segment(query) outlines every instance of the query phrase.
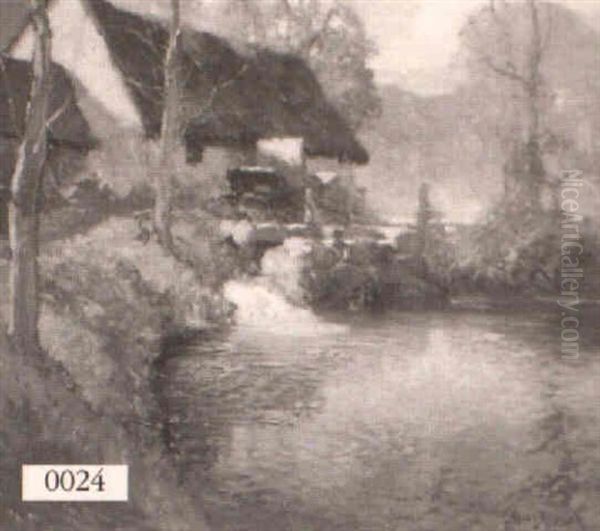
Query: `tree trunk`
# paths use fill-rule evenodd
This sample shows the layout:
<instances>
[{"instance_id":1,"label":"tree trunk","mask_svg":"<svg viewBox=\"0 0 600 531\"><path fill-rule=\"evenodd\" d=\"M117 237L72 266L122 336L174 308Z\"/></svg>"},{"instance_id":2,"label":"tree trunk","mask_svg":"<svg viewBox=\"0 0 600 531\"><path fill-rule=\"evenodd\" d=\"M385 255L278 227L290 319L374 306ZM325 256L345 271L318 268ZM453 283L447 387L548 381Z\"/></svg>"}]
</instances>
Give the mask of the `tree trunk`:
<instances>
[{"instance_id":1,"label":"tree trunk","mask_svg":"<svg viewBox=\"0 0 600 531\"><path fill-rule=\"evenodd\" d=\"M531 208L539 210L541 206L541 190L545 177L545 171L543 163L540 140L540 104L542 79L540 70L543 53L543 46L541 34L537 0L529 0L528 5L530 13L531 27L531 38L528 61L528 74L525 89L527 101L527 135L526 156L528 183L528 191Z\"/></svg>"},{"instance_id":2,"label":"tree trunk","mask_svg":"<svg viewBox=\"0 0 600 531\"><path fill-rule=\"evenodd\" d=\"M180 11L179 0L171 0L172 12L169 43L164 66L164 104L162 122L159 165L155 179L155 192L154 225L159 241L166 249L175 254L175 249L171 231L173 191L174 181L172 175L173 170L172 155L178 146L180 133L179 124L179 108L180 100L179 96L178 77L181 33L180 26Z\"/></svg>"},{"instance_id":3,"label":"tree trunk","mask_svg":"<svg viewBox=\"0 0 600 531\"><path fill-rule=\"evenodd\" d=\"M536 142L539 140L540 118L540 107L541 75L540 70L543 53L543 48L538 9L537 0L529 0L528 5L530 13L531 29L531 39L529 48L528 67L528 75L526 79L526 96L528 100L527 108L528 116L528 142Z\"/></svg>"},{"instance_id":4,"label":"tree trunk","mask_svg":"<svg viewBox=\"0 0 600 531\"><path fill-rule=\"evenodd\" d=\"M39 348L38 331L38 231L39 227L38 208L41 181L45 166L47 151L47 140L46 125L48 110L48 101L51 88L51 38L45 0L31 0L32 11L32 22L35 29L35 47L33 56L31 93L24 133L12 181L12 191L9 209L9 223L11 255L9 332L16 348L23 353L35 352Z\"/></svg>"}]
</instances>

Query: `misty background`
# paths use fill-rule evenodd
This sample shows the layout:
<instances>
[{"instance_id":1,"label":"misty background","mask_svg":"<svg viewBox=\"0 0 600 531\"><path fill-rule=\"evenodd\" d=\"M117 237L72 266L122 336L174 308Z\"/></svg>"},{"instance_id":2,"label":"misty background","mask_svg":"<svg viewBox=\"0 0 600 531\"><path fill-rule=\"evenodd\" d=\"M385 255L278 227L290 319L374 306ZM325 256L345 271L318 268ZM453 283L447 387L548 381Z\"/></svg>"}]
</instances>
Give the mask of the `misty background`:
<instances>
[{"instance_id":1,"label":"misty background","mask_svg":"<svg viewBox=\"0 0 600 531\"><path fill-rule=\"evenodd\" d=\"M359 17L358 26L365 49L358 52L373 78L380 109L358 126L358 133L371 155L370 164L356 169L359 183L367 188L367 198L372 209L385 219L407 220L413 218L416 209L418 188L422 182L430 182L433 203L447 221L473 222L481 219L502 193L507 150L500 136L511 128L505 121L513 100L518 99L513 87L469 67L469 54L461 34L470 22L489 2L482 0L438 1L416 0L379 0L375 1L345 0L345 4ZM553 16L550 43L542 68L550 102L548 108L557 141L570 143L569 154L549 155L545 165L554 173L575 169L584 171L587 191L580 207L587 213L596 212L600 206L597 169L590 161L597 160L600 149L597 132L600 122L600 75L600 4L592 0L560 0L552 3ZM219 34L243 49L256 36L248 35L248 17L252 15L249 6L255 5L264 12L273 1L245 2L208 0L183 2L184 19L189 26ZM0 11L3 27L0 43L3 47L22 24L27 4L14 0L2 0ZM159 1L113 0L116 6L162 18L168 17L168 3ZM296 9L301 2L292 0L289 4ZM525 3L508 2L518 8Z\"/></svg>"}]
</instances>

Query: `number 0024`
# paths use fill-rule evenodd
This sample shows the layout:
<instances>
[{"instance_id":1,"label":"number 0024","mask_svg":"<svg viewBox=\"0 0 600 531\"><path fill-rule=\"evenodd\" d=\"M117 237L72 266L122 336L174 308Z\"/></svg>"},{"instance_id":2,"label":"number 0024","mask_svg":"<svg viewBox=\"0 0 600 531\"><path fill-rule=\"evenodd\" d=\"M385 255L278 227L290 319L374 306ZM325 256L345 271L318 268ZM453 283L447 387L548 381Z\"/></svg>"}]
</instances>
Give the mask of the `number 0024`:
<instances>
[{"instance_id":1,"label":"number 0024","mask_svg":"<svg viewBox=\"0 0 600 531\"><path fill-rule=\"evenodd\" d=\"M128 501L128 465L23 465L22 470L22 501Z\"/></svg>"},{"instance_id":2,"label":"number 0024","mask_svg":"<svg viewBox=\"0 0 600 531\"><path fill-rule=\"evenodd\" d=\"M68 469L64 469L59 473L56 469L51 469L46 472L44 479L45 488L50 492L54 492L58 489L68 492L75 490L79 492L87 492L94 488L99 492L104 492L104 486L103 469L101 468L97 471L93 477L87 469L82 468L75 471Z\"/></svg>"}]
</instances>

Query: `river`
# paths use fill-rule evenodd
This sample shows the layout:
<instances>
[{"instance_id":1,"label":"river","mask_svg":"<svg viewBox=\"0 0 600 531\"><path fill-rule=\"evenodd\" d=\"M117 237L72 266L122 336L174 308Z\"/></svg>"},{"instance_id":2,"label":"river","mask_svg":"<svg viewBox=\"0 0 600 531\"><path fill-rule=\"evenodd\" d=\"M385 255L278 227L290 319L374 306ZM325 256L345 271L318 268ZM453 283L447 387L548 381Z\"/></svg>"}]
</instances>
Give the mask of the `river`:
<instances>
[{"instance_id":1,"label":"river","mask_svg":"<svg viewBox=\"0 0 600 531\"><path fill-rule=\"evenodd\" d=\"M561 354L556 308L495 311L451 310L444 312L398 313L384 316L339 318L329 324L320 319L318 327L240 326L223 335L203 338L181 347L163 368L162 390L169 423L166 437L179 465L182 481L199 497L215 530L281 531L336 530L462 531L471 530L600 530L600 340L588 318L579 360L567 360Z\"/></svg>"}]
</instances>

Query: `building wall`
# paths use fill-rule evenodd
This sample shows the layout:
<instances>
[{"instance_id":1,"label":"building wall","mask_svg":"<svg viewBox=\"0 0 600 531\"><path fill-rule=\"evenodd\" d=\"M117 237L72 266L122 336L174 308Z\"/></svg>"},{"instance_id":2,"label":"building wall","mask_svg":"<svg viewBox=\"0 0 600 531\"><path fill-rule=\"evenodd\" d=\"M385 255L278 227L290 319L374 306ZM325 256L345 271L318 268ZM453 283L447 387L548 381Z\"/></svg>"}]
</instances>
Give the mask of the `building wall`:
<instances>
[{"instance_id":1,"label":"building wall","mask_svg":"<svg viewBox=\"0 0 600 531\"><path fill-rule=\"evenodd\" d=\"M245 165L254 165L256 158L255 152L252 150L239 149L227 147L216 147L209 147L204 150L202 162L199 163L198 168L199 172L204 176L211 178L225 179L228 170Z\"/></svg>"},{"instance_id":2,"label":"building wall","mask_svg":"<svg viewBox=\"0 0 600 531\"><path fill-rule=\"evenodd\" d=\"M282 164L292 167L300 167L304 166L305 159L304 154L304 143L302 138L298 137L282 137L280 138L274 138L262 139L257 142L257 152L259 159L270 160L275 160Z\"/></svg>"}]
</instances>

